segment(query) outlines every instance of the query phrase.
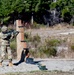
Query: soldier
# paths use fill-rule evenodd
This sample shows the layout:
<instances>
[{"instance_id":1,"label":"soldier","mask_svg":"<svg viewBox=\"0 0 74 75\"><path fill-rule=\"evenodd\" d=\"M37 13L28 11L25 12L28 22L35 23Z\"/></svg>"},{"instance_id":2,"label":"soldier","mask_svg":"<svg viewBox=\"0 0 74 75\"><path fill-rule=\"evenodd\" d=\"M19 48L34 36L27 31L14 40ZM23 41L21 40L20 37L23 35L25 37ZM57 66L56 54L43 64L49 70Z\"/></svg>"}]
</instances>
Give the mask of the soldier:
<instances>
[{"instance_id":1,"label":"soldier","mask_svg":"<svg viewBox=\"0 0 74 75\"><path fill-rule=\"evenodd\" d=\"M7 26L3 25L5 26L2 26L0 35L1 41L1 45L0 56L1 54L0 59L0 66L2 66L2 63L5 57L6 51L8 53L9 65L9 66L13 66L12 61L12 55L10 45L10 39L11 39L19 33L17 30L14 35L14 31L10 32L8 32L8 30Z\"/></svg>"}]
</instances>

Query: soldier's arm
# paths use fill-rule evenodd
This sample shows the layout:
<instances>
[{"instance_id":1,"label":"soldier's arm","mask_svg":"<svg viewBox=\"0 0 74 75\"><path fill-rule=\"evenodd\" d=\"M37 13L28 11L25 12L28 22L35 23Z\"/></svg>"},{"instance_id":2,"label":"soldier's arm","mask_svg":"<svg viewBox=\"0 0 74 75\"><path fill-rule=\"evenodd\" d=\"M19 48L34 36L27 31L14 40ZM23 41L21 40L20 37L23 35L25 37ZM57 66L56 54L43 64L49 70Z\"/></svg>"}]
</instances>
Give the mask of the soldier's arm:
<instances>
[{"instance_id":1,"label":"soldier's arm","mask_svg":"<svg viewBox=\"0 0 74 75\"><path fill-rule=\"evenodd\" d=\"M18 35L19 33L19 31L13 31L11 35L11 39L12 39Z\"/></svg>"},{"instance_id":2,"label":"soldier's arm","mask_svg":"<svg viewBox=\"0 0 74 75\"><path fill-rule=\"evenodd\" d=\"M17 36L19 33L19 31L14 31L14 35Z\"/></svg>"}]
</instances>

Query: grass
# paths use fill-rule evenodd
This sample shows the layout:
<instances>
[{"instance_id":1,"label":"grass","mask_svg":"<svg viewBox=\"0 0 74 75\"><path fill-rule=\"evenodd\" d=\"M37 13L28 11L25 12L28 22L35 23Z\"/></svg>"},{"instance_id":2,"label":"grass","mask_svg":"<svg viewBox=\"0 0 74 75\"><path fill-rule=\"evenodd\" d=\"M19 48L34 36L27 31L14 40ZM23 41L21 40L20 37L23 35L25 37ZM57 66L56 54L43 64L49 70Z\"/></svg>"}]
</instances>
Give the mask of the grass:
<instances>
[{"instance_id":1,"label":"grass","mask_svg":"<svg viewBox=\"0 0 74 75\"><path fill-rule=\"evenodd\" d=\"M74 44L71 45L71 50L74 51Z\"/></svg>"},{"instance_id":2,"label":"grass","mask_svg":"<svg viewBox=\"0 0 74 75\"><path fill-rule=\"evenodd\" d=\"M56 46L61 43L60 42L58 39L47 39L49 38L45 39L45 41L46 45L51 47L52 46Z\"/></svg>"},{"instance_id":3,"label":"grass","mask_svg":"<svg viewBox=\"0 0 74 75\"><path fill-rule=\"evenodd\" d=\"M16 52L16 39L14 39L16 38L12 39L10 43L10 47L12 51L13 58L16 58L17 54L16 56L17 52L16 54L17 50Z\"/></svg>"},{"instance_id":4,"label":"grass","mask_svg":"<svg viewBox=\"0 0 74 75\"><path fill-rule=\"evenodd\" d=\"M74 35L73 34L65 35L60 35L56 36L58 35L55 35L51 34L53 35L48 35L48 32L46 35L44 32L45 36L41 36L38 34L33 34L33 31L31 35L31 32L32 30L29 32L26 31L25 36L24 34L26 42L30 45L28 45L30 51L30 55L34 57L47 57L45 58L52 56L56 56L57 52L56 51L56 46L57 46L61 45L59 46L69 47L69 52L71 48L72 53L74 50L74 44L73 46L74 42ZM13 49L13 53L16 48L15 45L15 41L12 41L11 44L11 48ZM53 27L54 31L55 29L54 28L56 27ZM68 27L64 27L64 29L66 28ZM63 53L65 52L61 53L61 56ZM43 29L42 31L44 31ZM62 28L62 25L61 26ZM66 56L66 53L65 54Z\"/></svg>"},{"instance_id":5,"label":"grass","mask_svg":"<svg viewBox=\"0 0 74 75\"><path fill-rule=\"evenodd\" d=\"M54 57L57 56L57 51L56 48L58 46L60 45L60 46L63 45L63 46L69 46L69 52L71 50L72 52L74 52L74 45L73 44L74 44L74 36L70 34L70 35L67 35L67 36L56 36L55 38L54 36L51 36L51 38L50 37L48 37L43 40L42 39L39 34L37 34L33 36L31 35L31 33L28 33L29 32L25 33L25 38L27 40L28 46L30 51L30 54L32 57L36 57L37 58L37 57L41 57L41 58L48 58L54 56ZM16 50L16 42L15 42L15 39L14 39L11 41L11 45L10 46L11 46L12 52L13 53L13 56L15 55L16 56L16 53L13 52L16 52L15 50ZM59 53L58 55L62 56L63 53ZM65 55L66 55L66 52ZM32 49L34 49L32 50ZM61 51L62 52L62 51ZM60 55L61 54L61 55Z\"/></svg>"},{"instance_id":6,"label":"grass","mask_svg":"<svg viewBox=\"0 0 74 75\"><path fill-rule=\"evenodd\" d=\"M0 75L74 75L74 73L70 72L65 72L59 71L55 70L57 71L37 71L25 72L21 72L13 73L1 74Z\"/></svg>"},{"instance_id":7,"label":"grass","mask_svg":"<svg viewBox=\"0 0 74 75\"><path fill-rule=\"evenodd\" d=\"M36 29L45 28L47 27L43 24L37 24L35 21L34 23L31 27L32 29Z\"/></svg>"},{"instance_id":8,"label":"grass","mask_svg":"<svg viewBox=\"0 0 74 75\"><path fill-rule=\"evenodd\" d=\"M13 51L14 50L16 49L16 41L15 37L12 41L11 39L10 46Z\"/></svg>"},{"instance_id":9,"label":"grass","mask_svg":"<svg viewBox=\"0 0 74 75\"><path fill-rule=\"evenodd\" d=\"M31 37L32 36L27 33L27 35L32 47L30 47L30 55L37 58L38 57L42 57L40 58L45 57L47 58L52 56L56 56L57 52L56 47L57 46L62 42L58 39L53 38L49 39L51 38L46 38L46 39L42 41L40 36L37 34ZM33 51L32 49L33 47ZM29 43L29 42L28 41L28 43Z\"/></svg>"}]
</instances>

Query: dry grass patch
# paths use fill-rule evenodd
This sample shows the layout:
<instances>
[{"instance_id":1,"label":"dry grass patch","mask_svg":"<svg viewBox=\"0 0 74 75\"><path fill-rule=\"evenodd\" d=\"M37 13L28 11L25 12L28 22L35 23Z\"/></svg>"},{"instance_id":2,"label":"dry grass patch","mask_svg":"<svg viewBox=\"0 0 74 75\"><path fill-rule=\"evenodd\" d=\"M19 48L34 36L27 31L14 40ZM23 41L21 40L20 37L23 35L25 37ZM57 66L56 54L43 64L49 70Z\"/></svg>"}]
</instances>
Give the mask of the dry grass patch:
<instances>
[{"instance_id":1,"label":"dry grass patch","mask_svg":"<svg viewBox=\"0 0 74 75\"><path fill-rule=\"evenodd\" d=\"M13 73L1 74L0 75L74 75L74 73L70 72L65 72L59 71L55 70L57 71L34 71L22 73L23 72Z\"/></svg>"}]
</instances>

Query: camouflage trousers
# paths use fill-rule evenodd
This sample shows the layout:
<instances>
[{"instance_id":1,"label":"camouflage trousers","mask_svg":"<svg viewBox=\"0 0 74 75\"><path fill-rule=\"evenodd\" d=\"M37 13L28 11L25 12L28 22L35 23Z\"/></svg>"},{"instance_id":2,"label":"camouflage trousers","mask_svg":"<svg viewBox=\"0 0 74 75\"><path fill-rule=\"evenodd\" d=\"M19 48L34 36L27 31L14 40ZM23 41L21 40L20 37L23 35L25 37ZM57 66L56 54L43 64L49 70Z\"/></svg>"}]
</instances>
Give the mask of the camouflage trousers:
<instances>
[{"instance_id":1,"label":"camouflage trousers","mask_svg":"<svg viewBox=\"0 0 74 75\"><path fill-rule=\"evenodd\" d=\"M12 57L11 50L10 46L3 45L1 46L0 55L0 62L2 62L5 58L7 52L8 54L8 59L11 60L12 60Z\"/></svg>"}]
</instances>

